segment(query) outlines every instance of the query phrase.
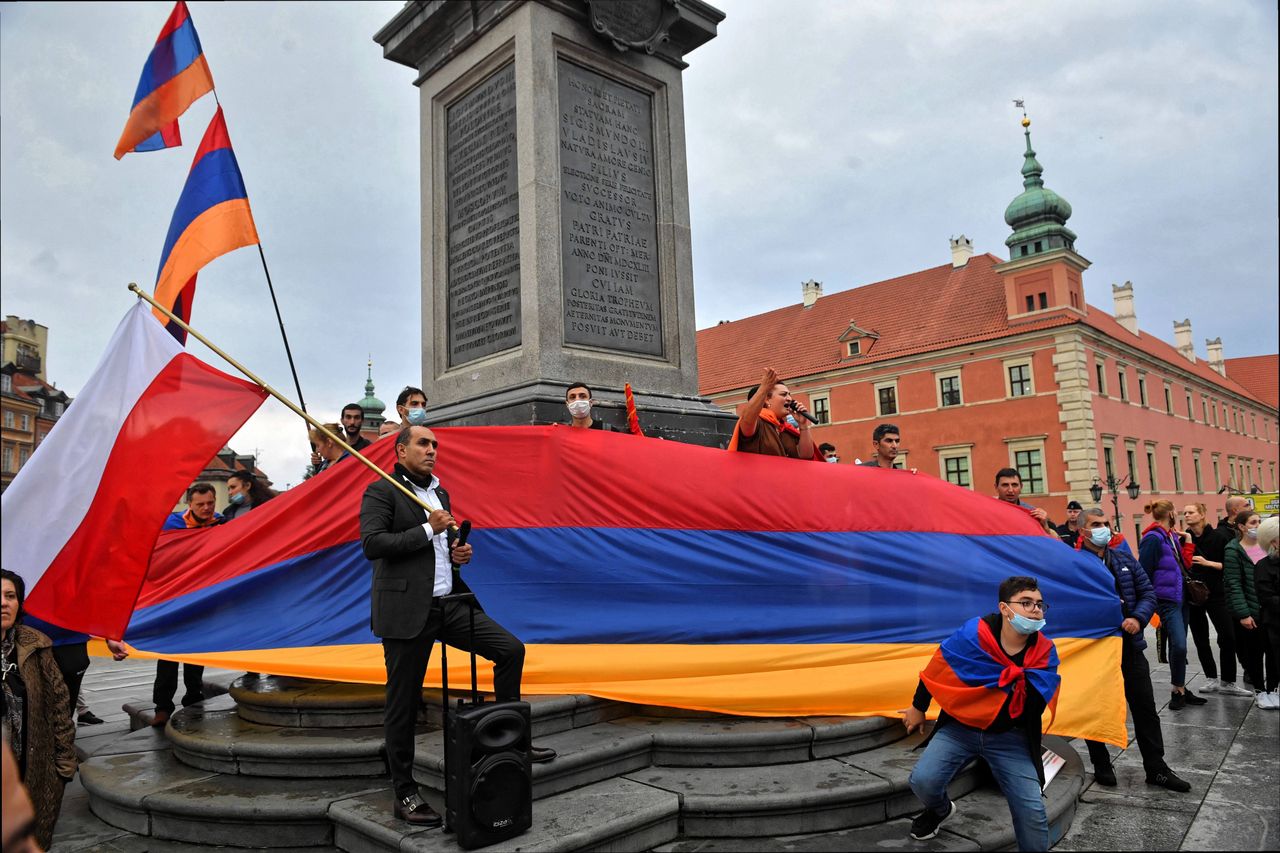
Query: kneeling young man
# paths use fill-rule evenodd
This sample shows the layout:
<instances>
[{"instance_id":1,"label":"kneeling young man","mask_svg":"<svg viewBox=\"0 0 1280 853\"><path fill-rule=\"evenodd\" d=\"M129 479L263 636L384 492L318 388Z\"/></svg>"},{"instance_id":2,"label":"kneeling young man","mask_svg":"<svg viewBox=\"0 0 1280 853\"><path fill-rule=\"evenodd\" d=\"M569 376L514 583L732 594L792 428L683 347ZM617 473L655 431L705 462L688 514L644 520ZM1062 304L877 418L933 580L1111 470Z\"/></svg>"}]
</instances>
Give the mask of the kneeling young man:
<instances>
[{"instance_id":1,"label":"kneeling young man","mask_svg":"<svg viewBox=\"0 0 1280 853\"><path fill-rule=\"evenodd\" d=\"M521 641L483 612L477 601L441 600L446 595L471 592L457 570L471 560L472 545L454 542L449 496L433 473L439 443L429 427L405 426L396 437L397 462L393 475L433 509L430 514L381 477L366 489L359 513L363 555L373 563L371 629L382 640L387 674L384 722L386 753L394 791L394 814L418 827L439 827L443 819L422 800L412 775L415 721L432 644L438 639L457 648L473 650L494 662L494 691L498 701L519 701L525 649ZM556 756L551 749L530 748L530 761L549 761ZM474 608L474 634L469 630L470 608Z\"/></svg>"},{"instance_id":2,"label":"kneeling young man","mask_svg":"<svg viewBox=\"0 0 1280 853\"><path fill-rule=\"evenodd\" d=\"M985 758L1008 802L1019 851L1047 851L1049 844L1048 817L1042 797L1043 782L1041 717L1046 706L1054 702L1060 683L1057 649L1042 632L1046 607L1036 579L1017 575L1000 583L998 613L969 620L941 645L922 674L911 706L903 713L908 734L922 727L932 698L937 698L942 710L908 783L926 809L913 820L910 836L917 841L935 837L943 823L954 815L957 808L947 795L947 787L958 771L973 757Z\"/></svg>"}]
</instances>

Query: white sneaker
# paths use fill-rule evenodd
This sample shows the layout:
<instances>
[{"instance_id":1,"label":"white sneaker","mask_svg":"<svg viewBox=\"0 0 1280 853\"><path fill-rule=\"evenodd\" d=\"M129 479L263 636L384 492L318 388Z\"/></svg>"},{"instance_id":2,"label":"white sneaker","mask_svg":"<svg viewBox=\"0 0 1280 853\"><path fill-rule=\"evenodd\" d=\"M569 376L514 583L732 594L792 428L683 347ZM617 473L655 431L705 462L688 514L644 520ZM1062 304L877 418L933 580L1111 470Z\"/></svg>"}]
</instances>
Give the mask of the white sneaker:
<instances>
[{"instance_id":1,"label":"white sneaker","mask_svg":"<svg viewBox=\"0 0 1280 853\"><path fill-rule=\"evenodd\" d=\"M1255 703L1258 708L1267 710L1271 709L1271 703L1270 694L1260 691L1255 694Z\"/></svg>"},{"instance_id":2,"label":"white sneaker","mask_svg":"<svg viewBox=\"0 0 1280 853\"><path fill-rule=\"evenodd\" d=\"M1269 710L1280 710L1280 694L1276 691L1270 691L1272 692L1260 694L1268 703L1260 707Z\"/></svg>"},{"instance_id":3,"label":"white sneaker","mask_svg":"<svg viewBox=\"0 0 1280 853\"><path fill-rule=\"evenodd\" d=\"M1200 686L1197 687L1200 694L1213 694L1219 692L1219 680L1216 678L1206 678Z\"/></svg>"},{"instance_id":4,"label":"white sneaker","mask_svg":"<svg viewBox=\"0 0 1280 853\"><path fill-rule=\"evenodd\" d=\"M1244 697L1251 697L1255 695L1253 692L1232 682L1220 682L1217 688L1217 692L1221 695Z\"/></svg>"}]
</instances>

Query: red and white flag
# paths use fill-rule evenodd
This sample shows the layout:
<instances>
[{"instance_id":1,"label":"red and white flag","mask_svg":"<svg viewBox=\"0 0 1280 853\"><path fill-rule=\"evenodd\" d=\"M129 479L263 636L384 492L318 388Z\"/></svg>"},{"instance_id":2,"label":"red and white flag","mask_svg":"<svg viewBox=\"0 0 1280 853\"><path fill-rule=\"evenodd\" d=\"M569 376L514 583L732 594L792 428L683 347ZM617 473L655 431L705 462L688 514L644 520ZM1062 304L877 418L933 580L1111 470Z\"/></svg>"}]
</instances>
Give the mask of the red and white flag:
<instances>
[{"instance_id":1,"label":"red and white flag","mask_svg":"<svg viewBox=\"0 0 1280 853\"><path fill-rule=\"evenodd\" d=\"M120 322L102 359L84 388L3 494L0 515L0 546L4 567L21 575L27 587L24 609L43 620L69 630L114 638L123 637L163 521L187 488L219 450L261 404L267 393L256 385L217 370L187 353L139 301Z\"/></svg>"}]
</instances>

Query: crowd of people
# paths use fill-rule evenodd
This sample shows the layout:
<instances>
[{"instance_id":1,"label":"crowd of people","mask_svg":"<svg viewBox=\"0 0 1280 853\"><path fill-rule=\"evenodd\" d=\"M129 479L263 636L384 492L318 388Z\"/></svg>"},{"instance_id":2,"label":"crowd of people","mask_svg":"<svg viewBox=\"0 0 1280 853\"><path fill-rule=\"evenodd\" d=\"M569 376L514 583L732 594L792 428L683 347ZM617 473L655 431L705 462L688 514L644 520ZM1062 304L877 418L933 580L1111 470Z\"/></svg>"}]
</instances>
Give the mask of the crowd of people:
<instances>
[{"instance_id":1,"label":"crowd of people","mask_svg":"<svg viewBox=\"0 0 1280 853\"><path fill-rule=\"evenodd\" d=\"M1168 766L1146 650L1145 628L1158 620L1160 643L1166 645L1172 686L1168 709L1177 712L1209 701L1186 687L1187 635L1194 641L1203 672L1200 694L1252 698L1259 709L1276 710L1280 639L1280 518L1262 519L1243 496L1228 497L1225 520L1213 527L1205 504L1191 503L1178 512L1166 499L1148 503L1137 556L1100 508L1068 502L1066 523L1055 526L1044 510L1023 501L1021 475L1007 467L994 477L995 498L1023 510L1053 538L1100 561L1113 578L1122 613L1120 677L1148 784L1185 794L1192 786ZM498 700L519 700L525 646L482 609L458 572L473 556L450 511L449 495L433 472L441 444L427 424L427 396L410 385L396 398L397 417L381 425L380 435L396 433L394 478L402 489L380 478L366 489L360 512L361 542L373 569L370 626L383 643L387 666L386 747L392 778L394 815L418 828L440 827L442 819L421 797L411 773L419 690L435 640L475 651L493 662ZM942 644L920 679L912 703L902 714L907 733L923 729L926 712L935 700L941 710L909 782L926 809L915 816L909 835L916 840L932 839L956 811L946 786L972 757L985 758L1008 801L1019 850L1047 850L1049 831L1042 793L1041 714L1059 688L1056 648L1043 631L1049 606L1035 577L1014 576L999 585L995 612L971 619ZM22 623L23 580L7 569L0 580L7 817L11 773L24 783L30 798L12 807L25 821L21 836L48 848L65 784L76 773L75 724L100 721L76 700L88 660L82 635L55 641ZM835 463L840 457L831 443L814 444L808 412L771 370L765 370L734 427L728 450ZM251 471L237 471L228 480L228 505L218 513L214 485L197 481L186 493L187 508L166 518L165 530L207 529L234 521L277 496ZM310 432L313 451L308 477L321 474L372 443L362 435L364 412L358 404L347 405L336 422ZM592 390L580 381L566 388L564 402L570 428L612 430L594 415ZM174 711L179 663L157 661L152 725L164 726ZM873 428L870 458L859 465L895 469L902 439L899 427L885 422ZM1086 743L1097 785L1118 785L1106 744ZM184 706L203 701L203 667L183 664ZM555 750L530 746L530 762L552 761ZM128 653L119 642L107 641L117 660Z\"/></svg>"}]
</instances>

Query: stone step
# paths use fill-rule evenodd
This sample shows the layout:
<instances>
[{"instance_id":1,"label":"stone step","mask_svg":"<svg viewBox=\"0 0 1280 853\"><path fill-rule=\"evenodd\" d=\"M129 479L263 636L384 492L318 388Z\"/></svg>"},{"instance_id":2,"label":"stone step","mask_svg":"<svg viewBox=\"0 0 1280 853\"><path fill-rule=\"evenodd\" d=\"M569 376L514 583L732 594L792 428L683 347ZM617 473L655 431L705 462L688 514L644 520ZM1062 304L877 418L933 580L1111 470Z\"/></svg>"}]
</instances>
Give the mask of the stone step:
<instances>
[{"instance_id":1,"label":"stone step","mask_svg":"<svg viewBox=\"0 0 1280 853\"><path fill-rule=\"evenodd\" d=\"M389 790L387 779L349 779L281 780L221 774L191 767L177 760L168 749L152 749L144 751L94 755L80 767L81 780L88 793L92 812L108 824L140 836L190 843L242 847L322 847L332 844L334 830L327 813L331 803L369 792Z\"/></svg>"},{"instance_id":2,"label":"stone step","mask_svg":"<svg viewBox=\"0 0 1280 853\"><path fill-rule=\"evenodd\" d=\"M655 853L724 853L742 850L860 850L908 848L915 850L996 850L1017 849L1007 801L989 778L978 788L956 800L956 816L946 823L938 837L928 841L914 841L907 838L912 825L909 815L920 810L920 802L914 802L905 814L880 823L838 830L799 834L764 833L749 839L696 835L687 829L681 839L655 848ZM1049 735L1043 743L1066 758L1066 764L1048 787L1045 803L1050 831L1050 845L1057 844L1071 827L1080 793L1084 785L1084 764L1066 741Z\"/></svg>"},{"instance_id":3,"label":"stone step","mask_svg":"<svg viewBox=\"0 0 1280 853\"><path fill-rule=\"evenodd\" d=\"M285 727L248 722L238 714L235 701L226 696L178 711L169 722L165 733L176 757L187 766L225 774L298 778L380 777L387 775L382 728L361 727L349 729Z\"/></svg>"},{"instance_id":4,"label":"stone step","mask_svg":"<svg viewBox=\"0 0 1280 853\"><path fill-rule=\"evenodd\" d=\"M533 825L529 831L509 841L483 848L487 851L535 850L556 853L563 851L646 851L677 838L680 804L678 795L621 779L611 779L590 786L552 796L539 802L533 809ZM334 844L348 853L451 853L460 850L454 835L440 830L414 830L392 816L391 793L384 791L335 802L328 813L335 826ZM442 798L427 791L428 802L440 812L443 808Z\"/></svg>"},{"instance_id":5,"label":"stone step","mask_svg":"<svg viewBox=\"0 0 1280 853\"><path fill-rule=\"evenodd\" d=\"M552 761L532 765L533 797L538 800L647 767L651 764L652 735L608 722L535 738L536 746L556 749L557 757ZM443 732L436 730L417 737L415 749L414 777L422 785L437 792L444 790Z\"/></svg>"},{"instance_id":6,"label":"stone step","mask_svg":"<svg viewBox=\"0 0 1280 853\"><path fill-rule=\"evenodd\" d=\"M241 674L233 671L216 669L206 669L202 683L206 701L226 695L237 680L242 677ZM129 717L130 731L135 731L151 725L155 715L155 703L148 700L140 700L123 704L122 709ZM179 682L178 699L182 694L182 686Z\"/></svg>"},{"instance_id":7,"label":"stone step","mask_svg":"<svg viewBox=\"0 0 1280 853\"><path fill-rule=\"evenodd\" d=\"M311 728L382 727L386 688L382 685L350 684L270 675L238 678L230 687L230 694L236 700L240 716L248 722L276 726ZM534 695L523 697L530 703L535 737L605 721L632 713L631 705L584 695ZM442 691L437 688L423 689L423 707L420 721L431 727L439 727L443 716ZM450 700L471 701L470 690L450 689ZM481 692L484 701L493 701L493 695Z\"/></svg>"}]
</instances>

